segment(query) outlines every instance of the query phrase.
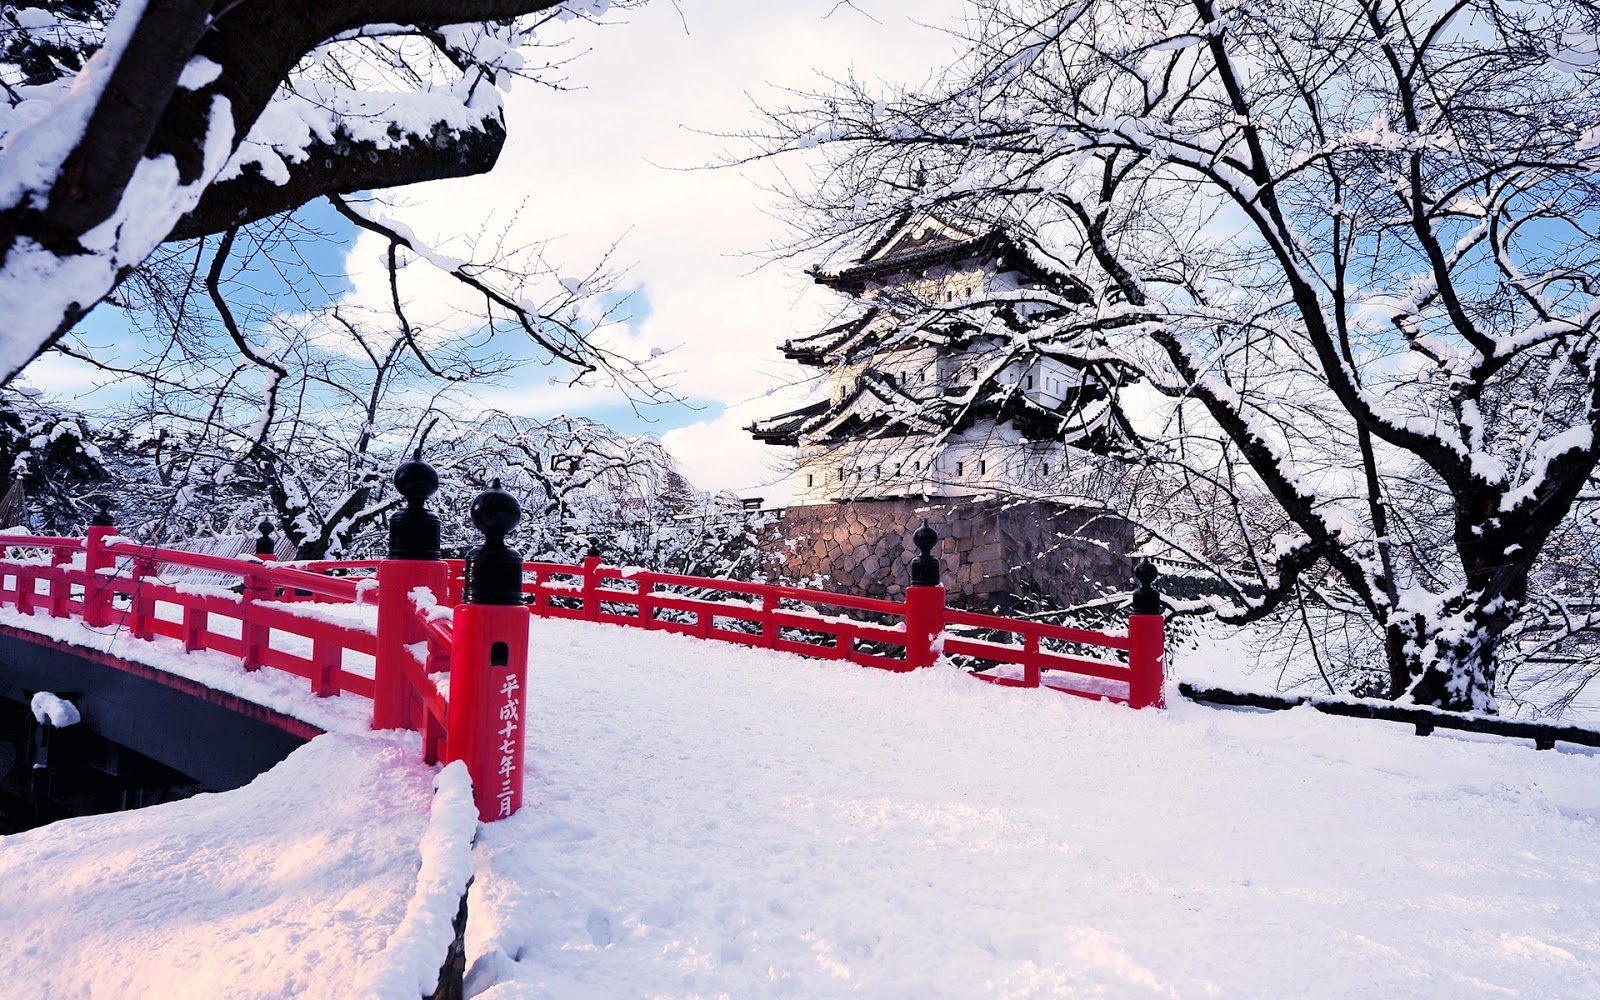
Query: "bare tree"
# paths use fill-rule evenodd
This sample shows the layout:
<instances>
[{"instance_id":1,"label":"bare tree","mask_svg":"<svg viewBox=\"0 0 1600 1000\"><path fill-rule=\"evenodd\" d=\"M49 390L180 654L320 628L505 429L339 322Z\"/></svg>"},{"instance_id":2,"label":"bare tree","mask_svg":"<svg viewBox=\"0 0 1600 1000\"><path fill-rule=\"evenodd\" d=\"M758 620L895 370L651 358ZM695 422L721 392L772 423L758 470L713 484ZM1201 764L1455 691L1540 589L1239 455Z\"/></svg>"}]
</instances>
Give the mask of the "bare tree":
<instances>
[{"instance_id":1,"label":"bare tree","mask_svg":"<svg viewBox=\"0 0 1600 1000\"><path fill-rule=\"evenodd\" d=\"M853 79L770 112L762 154L821 147L816 188L799 194L808 226L801 247L839 249L906 210L952 210L1026 233L1092 290L1087 304L1020 291L1063 316L1010 342L1018 358L1041 353L1124 372L1123 405L1138 415L1164 483L1217 491L1236 535L1237 568L1212 562L1233 595L1217 609L1229 622L1261 619L1314 590L1323 606L1370 623L1384 651L1389 694L1452 709L1493 709L1502 654L1528 610L1535 570L1590 482L1600 455L1597 353L1600 93L1595 45L1600 8L1592 2L1324 0L1293 4L1224 4L1211 0L979 0L970 8L965 59L929 86L881 93Z\"/></svg>"},{"instance_id":2,"label":"bare tree","mask_svg":"<svg viewBox=\"0 0 1600 1000\"><path fill-rule=\"evenodd\" d=\"M273 0L193 0L120 4L107 0L75 0L69 3L22 3L0 14L0 81L9 113L0 120L0 279L0 382L8 381L122 282L164 242L228 233L316 198L480 173L493 167L506 135L497 88L515 76L539 76L562 60L535 58L536 33L555 19L594 18L631 0L417 0L384 3L338 0L309 5ZM582 340L552 335L549 323L518 322L538 343L581 368L599 363ZM517 290L483 286L501 309L521 302ZM421 248L390 224L392 244ZM381 226L383 220L351 208L363 226Z\"/></svg>"}]
</instances>

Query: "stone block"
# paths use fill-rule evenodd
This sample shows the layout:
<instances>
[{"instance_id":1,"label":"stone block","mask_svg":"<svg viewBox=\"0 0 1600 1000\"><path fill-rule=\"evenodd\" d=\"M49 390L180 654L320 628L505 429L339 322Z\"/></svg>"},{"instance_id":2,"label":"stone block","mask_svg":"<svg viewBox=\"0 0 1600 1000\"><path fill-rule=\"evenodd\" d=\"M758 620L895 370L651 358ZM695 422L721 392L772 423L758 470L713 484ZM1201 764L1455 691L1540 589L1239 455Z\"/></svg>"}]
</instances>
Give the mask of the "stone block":
<instances>
[{"instance_id":1,"label":"stone block","mask_svg":"<svg viewBox=\"0 0 1600 1000\"><path fill-rule=\"evenodd\" d=\"M1002 547L996 542L989 542L975 546L972 550L968 559L975 563L982 563L1003 558Z\"/></svg>"}]
</instances>

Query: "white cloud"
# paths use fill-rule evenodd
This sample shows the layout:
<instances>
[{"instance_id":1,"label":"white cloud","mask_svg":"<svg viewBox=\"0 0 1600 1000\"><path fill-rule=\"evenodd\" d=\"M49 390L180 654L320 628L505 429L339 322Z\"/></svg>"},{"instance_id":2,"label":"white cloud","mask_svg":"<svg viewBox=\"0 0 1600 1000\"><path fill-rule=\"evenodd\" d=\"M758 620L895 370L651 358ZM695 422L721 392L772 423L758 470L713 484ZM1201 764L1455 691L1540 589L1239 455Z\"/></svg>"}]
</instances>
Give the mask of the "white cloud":
<instances>
[{"instance_id":1,"label":"white cloud","mask_svg":"<svg viewBox=\"0 0 1600 1000\"><path fill-rule=\"evenodd\" d=\"M786 504L792 496L788 465L792 456L790 450L769 447L754 440L742 428L759 414L742 407L727 412L712 421L700 422L672 429L661 435L662 443L678 463L683 474L693 483L704 488L731 490L742 497L762 497L769 506Z\"/></svg>"}]
</instances>

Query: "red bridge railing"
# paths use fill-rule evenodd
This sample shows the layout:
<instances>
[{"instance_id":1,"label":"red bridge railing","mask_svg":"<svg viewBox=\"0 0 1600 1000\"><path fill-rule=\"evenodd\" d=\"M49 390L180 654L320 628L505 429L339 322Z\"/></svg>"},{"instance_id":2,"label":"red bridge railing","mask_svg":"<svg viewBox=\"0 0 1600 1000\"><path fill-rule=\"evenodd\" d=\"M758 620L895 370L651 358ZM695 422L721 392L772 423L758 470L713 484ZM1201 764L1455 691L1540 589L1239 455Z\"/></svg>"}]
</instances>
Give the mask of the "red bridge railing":
<instances>
[{"instance_id":1,"label":"red bridge railing","mask_svg":"<svg viewBox=\"0 0 1600 1000\"><path fill-rule=\"evenodd\" d=\"M213 650L239 657L246 672L269 666L305 678L319 698L347 693L372 700L375 729L406 728L421 732L425 761L466 760L483 820L509 816L521 806L529 613L687 635L902 672L932 665L942 654L959 659L983 681L1004 686L1039 687L1142 707L1163 706L1164 627L1152 567L1142 563L1127 634L1118 635L947 608L927 524L912 537L921 553L912 563L912 580L901 601L605 566L593 552L579 565L524 561L502 541L521 513L514 499L496 487L474 501L473 518L488 539L468 563L438 559L438 521L421 507L438 483L431 469L418 460L403 466L395 481L410 505L391 520L390 559L275 564L266 523L255 557L232 558L135 543L99 522L84 539L0 533L0 601L24 614L78 618L92 628L123 628L139 639L177 639L186 651ZM365 617L339 608L372 605Z\"/></svg>"},{"instance_id":2,"label":"red bridge railing","mask_svg":"<svg viewBox=\"0 0 1600 1000\"><path fill-rule=\"evenodd\" d=\"M930 665L941 655L961 657L981 668L972 676L1001 686L1046 687L1073 695L1125 703L1137 708L1162 705L1164 626L1161 614L1131 615L1129 634L1120 635L947 608L942 586L910 586L903 602L776 585L739 582L605 566L592 556L581 565L526 563L525 597L534 615L598 622L687 635L897 671Z\"/></svg>"}]
</instances>

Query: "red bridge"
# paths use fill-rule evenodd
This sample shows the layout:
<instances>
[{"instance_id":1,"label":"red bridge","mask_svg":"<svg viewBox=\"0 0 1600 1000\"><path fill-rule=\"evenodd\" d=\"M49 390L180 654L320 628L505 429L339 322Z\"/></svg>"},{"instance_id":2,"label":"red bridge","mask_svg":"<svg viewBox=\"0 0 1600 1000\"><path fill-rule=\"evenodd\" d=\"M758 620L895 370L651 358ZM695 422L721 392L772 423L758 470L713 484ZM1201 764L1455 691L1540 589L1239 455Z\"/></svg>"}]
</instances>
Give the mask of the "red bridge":
<instances>
[{"instance_id":1,"label":"red bridge","mask_svg":"<svg viewBox=\"0 0 1600 1000\"><path fill-rule=\"evenodd\" d=\"M373 729L408 728L422 733L425 759L466 761L481 819L509 816L521 806L529 614L679 633L901 672L930 666L943 654L972 668L977 679L1000 685L1039 688L1142 707L1163 706L1164 627L1152 567L1142 563L1126 634L1112 634L949 609L932 549L937 539L926 524L912 536L919 551L904 602L606 566L594 552L579 565L524 561L503 541L521 515L514 498L495 487L476 498L471 518L487 538L465 561L440 559L438 520L423 505L438 485L433 469L415 460L401 467L394 481L409 505L391 520L388 559L276 564L265 524L257 557L229 558L148 545L120 537L105 515L80 538L7 534L0 566L0 604L15 607L13 638L49 633L45 621L75 619L92 628L120 630L138 640L175 639L186 652L210 650L236 657L245 671L280 670L304 679L316 696L370 698ZM101 656L95 658L149 676L160 674L146 664ZM291 719L276 720L303 740L315 731Z\"/></svg>"}]
</instances>

